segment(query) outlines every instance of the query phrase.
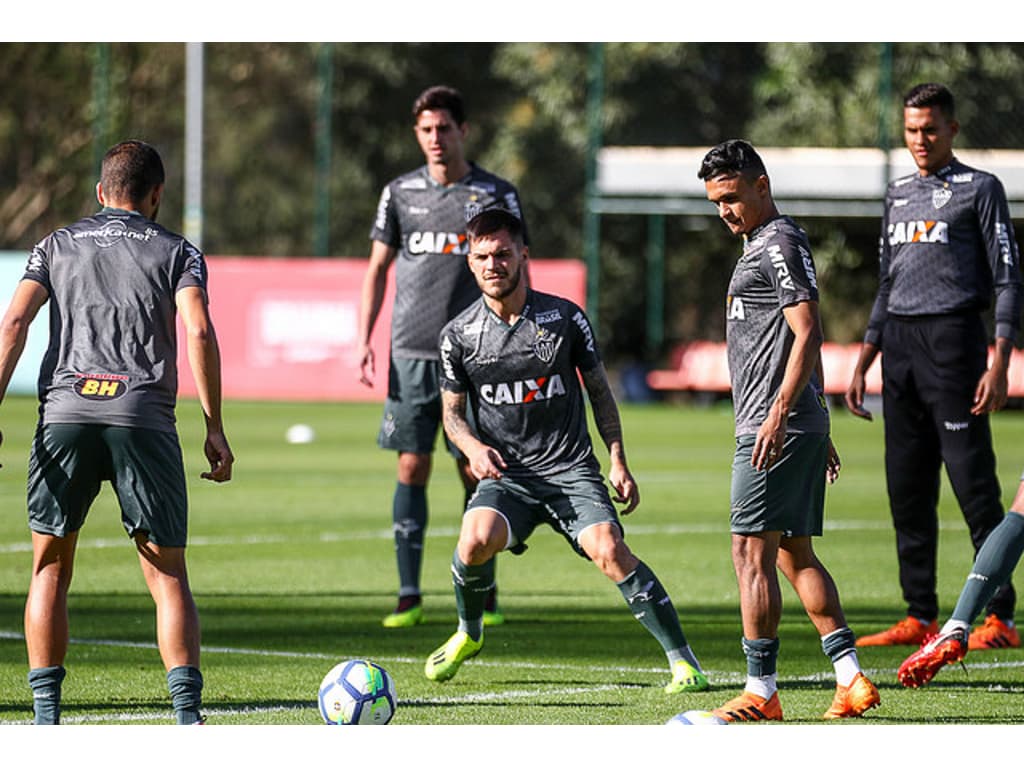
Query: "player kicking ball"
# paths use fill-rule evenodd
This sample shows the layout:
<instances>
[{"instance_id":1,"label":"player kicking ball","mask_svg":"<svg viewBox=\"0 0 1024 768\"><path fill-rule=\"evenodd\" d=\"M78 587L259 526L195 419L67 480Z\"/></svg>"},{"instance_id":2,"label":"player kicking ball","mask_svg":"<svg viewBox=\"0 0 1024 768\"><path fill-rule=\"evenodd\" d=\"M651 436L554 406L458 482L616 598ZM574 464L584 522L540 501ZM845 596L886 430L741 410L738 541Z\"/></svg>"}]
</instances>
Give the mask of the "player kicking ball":
<instances>
[{"instance_id":1,"label":"player kicking ball","mask_svg":"<svg viewBox=\"0 0 1024 768\"><path fill-rule=\"evenodd\" d=\"M452 563L459 629L426 660L425 673L430 680L446 681L483 648L483 608L494 579L495 556L504 549L520 555L536 526L547 523L563 534L574 548L616 583L634 615L665 649L673 677L664 690L670 694L708 690L709 683L686 640L672 602L655 574L625 544L618 514L602 478L587 427L585 403L580 376L592 404L596 426L610 454L609 480L625 515L637 508L640 493L627 465L619 416L588 318L569 300L530 289L524 278L528 256L519 219L507 210L490 208L467 223L469 242L468 264L484 296L445 326L440 335L443 424L449 438L468 459L479 484L468 504ZM467 408L472 408L477 433L467 424Z\"/></svg>"}]
</instances>

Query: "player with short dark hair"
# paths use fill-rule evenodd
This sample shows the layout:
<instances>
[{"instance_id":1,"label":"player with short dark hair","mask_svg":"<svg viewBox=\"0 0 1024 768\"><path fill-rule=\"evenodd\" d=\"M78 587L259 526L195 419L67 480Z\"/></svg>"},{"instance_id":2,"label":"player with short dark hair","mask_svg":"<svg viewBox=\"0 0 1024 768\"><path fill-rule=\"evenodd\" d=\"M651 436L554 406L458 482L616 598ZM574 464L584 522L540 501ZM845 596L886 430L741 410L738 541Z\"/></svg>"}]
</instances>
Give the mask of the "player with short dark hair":
<instances>
[{"instance_id":1,"label":"player with short dark hair","mask_svg":"<svg viewBox=\"0 0 1024 768\"><path fill-rule=\"evenodd\" d=\"M824 393L820 348L823 336L819 315L816 277L807 236L792 219L779 213L760 157L747 141L729 140L709 150L697 174L705 183L707 195L731 233L743 237L743 252L734 269L727 295L727 350L735 414L736 449L733 464L731 502L732 555L739 587L747 681L743 693L713 711L727 722L784 719L777 690L778 628L782 604L777 568L792 585L821 638L822 649L835 666L836 692L825 719L857 717L880 703L878 691L860 669L853 632L848 628L833 579L814 551L812 537L822 535L826 479L835 481L841 464L830 439L830 419Z\"/></svg>"},{"instance_id":2,"label":"player with short dark hair","mask_svg":"<svg viewBox=\"0 0 1024 768\"><path fill-rule=\"evenodd\" d=\"M222 424L219 347L207 307L207 270L202 253L182 237L159 226L155 220L164 190L162 161L154 148L142 142L129 140L113 147L105 156L97 192L102 211L52 233L35 246L0 327L0 396L5 393L26 341L29 326L43 305L50 301L50 337L39 375L40 418L32 447L28 480L28 508L33 547L32 575L25 609L25 631L36 724L59 724L68 642L68 595L79 532L104 479L110 481L116 493L125 530L134 541L145 580L157 608L157 639L178 724L201 724L200 626L186 571L187 501L183 462L175 422L177 387L177 317L184 323L188 355L206 425L204 452L211 468L201 476L219 483L230 480L233 458Z\"/></svg>"},{"instance_id":3,"label":"player with short dark hair","mask_svg":"<svg viewBox=\"0 0 1024 768\"><path fill-rule=\"evenodd\" d=\"M672 676L665 693L706 690L709 684L688 644L671 601L655 573L626 546L619 517L602 477L589 435L582 381L592 406L596 425L610 455L609 480L627 515L639 504L639 490L627 465L618 410L608 382L591 325L581 309L566 299L530 289L525 278L529 253L516 215L492 208L469 221L469 265L484 296L445 326L440 335L442 398L445 430L481 482L468 502L452 564L459 629L426 660L425 673L430 680L447 681L484 646L483 608L494 577L494 558L505 549L520 555L526 548L526 540L539 525L548 524L563 534L576 551L613 580L638 620L659 641L669 660Z\"/></svg>"},{"instance_id":4,"label":"player with short dark hair","mask_svg":"<svg viewBox=\"0 0 1024 768\"><path fill-rule=\"evenodd\" d=\"M385 294L388 270L395 264L395 295L392 315L388 394L378 438L379 447L398 453L397 484L393 499L392 514L399 579L398 606L382 620L385 628L411 627L423 621L420 581L423 548L428 519L427 486L432 468L432 455L441 420L437 340L441 327L481 295L466 265L466 221L483 208L499 204L522 216L518 193L513 185L466 160L464 145L469 130L461 94L448 86L431 86L414 103L414 132L427 164L388 183L381 195L371 236L370 262L363 282L357 353L361 382L372 387L376 365L370 341ZM455 458L467 498L477 483L462 457ZM505 620L496 603L496 591L488 598L487 624L501 624Z\"/></svg>"},{"instance_id":5,"label":"player with short dark hair","mask_svg":"<svg viewBox=\"0 0 1024 768\"><path fill-rule=\"evenodd\" d=\"M904 98L904 138L918 171L889 183L881 226L879 287L858 361L846 394L846 405L855 416L871 419L863 404L867 370L881 351L887 493L895 531L901 589L908 615L883 631L859 638L859 646L916 645L938 630L937 559L940 474L943 463L967 524L975 554L1004 516L988 414L1002 408L1007 399L1010 354L1020 323L1022 288L1018 248L1003 186L994 175L962 164L954 155L953 142L959 131L952 93L942 84L926 83L913 87ZM993 595L984 625L970 634L970 649L1020 647L1020 636L1014 624L1015 592L1009 580ZM983 318L995 294L995 353L988 363L989 335Z\"/></svg>"}]
</instances>

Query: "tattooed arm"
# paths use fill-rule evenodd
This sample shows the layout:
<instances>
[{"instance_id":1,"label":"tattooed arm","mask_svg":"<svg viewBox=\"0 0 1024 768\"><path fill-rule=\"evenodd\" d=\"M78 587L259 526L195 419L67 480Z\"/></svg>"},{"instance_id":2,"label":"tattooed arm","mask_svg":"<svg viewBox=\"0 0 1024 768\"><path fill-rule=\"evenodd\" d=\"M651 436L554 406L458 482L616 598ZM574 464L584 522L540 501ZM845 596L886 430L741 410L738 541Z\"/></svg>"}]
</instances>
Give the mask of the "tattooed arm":
<instances>
[{"instance_id":1,"label":"tattooed arm","mask_svg":"<svg viewBox=\"0 0 1024 768\"><path fill-rule=\"evenodd\" d=\"M490 478L498 479L502 477L506 464L499 452L479 441L474 434L466 418L467 394L442 390L443 426L448 437L467 459L471 470L478 479Z\"/></svg>"},{"instance_id":2,"label":"tattooed arm","mask_svg":"<svg viewBox=\"0 0 1024 768\"><path fill-rule=\"evenodd\" d=\"M608 450L611 464L609 475L609 481L618 494L616 501L627 505L621 512L628 515L639 503L639 489L627 466L624 449L620 417L615 400L610 388L604 365L600 364L581 373L590 401L598 431Z\"/></svg>"}]
</instances>

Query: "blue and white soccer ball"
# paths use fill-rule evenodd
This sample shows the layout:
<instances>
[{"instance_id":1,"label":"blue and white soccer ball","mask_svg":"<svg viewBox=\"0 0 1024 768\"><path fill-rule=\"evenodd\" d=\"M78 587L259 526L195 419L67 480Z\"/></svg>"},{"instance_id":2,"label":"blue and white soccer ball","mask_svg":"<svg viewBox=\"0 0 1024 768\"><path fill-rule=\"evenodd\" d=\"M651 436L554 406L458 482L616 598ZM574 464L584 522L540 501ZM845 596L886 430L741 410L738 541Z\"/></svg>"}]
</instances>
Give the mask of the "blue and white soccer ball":
<instances>
[{"instance_id":1,"label":"blue and white soccer ball","mask_svg":"<svg viewBox=\"0 0 1024 768\"><path fill-rule=\"evenodd\" d=\"M710 711L698 710L691 710L676 715L666 722L667 725L725 725L728 723L714 714Z\"/></svg>"},{"instance_id":2,"label":"blue and white soccer ball","mask_svg":"<svg viewBox=\"0 0 1024 768\"><path fill-rule=\"evenodd\" d=\"M395 714L397 702L394 683L389 673L382 667L370 661L355 659L341 662L331 669L323 679L319 689L318 698L319 711L327 725L387 725Z\"/></svg>"}]
</instances>

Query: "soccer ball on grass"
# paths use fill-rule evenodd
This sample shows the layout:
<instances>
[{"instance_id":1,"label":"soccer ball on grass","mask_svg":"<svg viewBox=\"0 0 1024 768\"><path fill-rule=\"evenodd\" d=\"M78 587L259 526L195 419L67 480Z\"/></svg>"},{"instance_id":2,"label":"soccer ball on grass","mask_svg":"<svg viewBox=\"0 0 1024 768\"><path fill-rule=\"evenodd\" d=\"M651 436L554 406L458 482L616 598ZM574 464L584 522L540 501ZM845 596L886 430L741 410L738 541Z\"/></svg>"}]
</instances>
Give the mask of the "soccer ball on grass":
<instances>
[{"instance_id":1,"label":"soccer ball on grass","mask_svg":"<svg viewBox=\"0 0 1024 768\"><path fill-rule=\"evenodd\" d=\"M395 686L390 674L382 667L370 661L356 659L341 662L332 668L323 679L318 692L318 706L325 723L335 725L384 725L390 722L396 710Z\"/></svg>"},{"instance_id":2,"label":"soccer ball on grass","mask_svg":"<svg viewBox=\"0 0 1024 768\"><path fill-rule=\"evenodd\" d=\"M667 722L668 725L726 725L726 721L716 716L713 712L701 710L691 710L676 715Z\"/></svg>"}]
</instances>

